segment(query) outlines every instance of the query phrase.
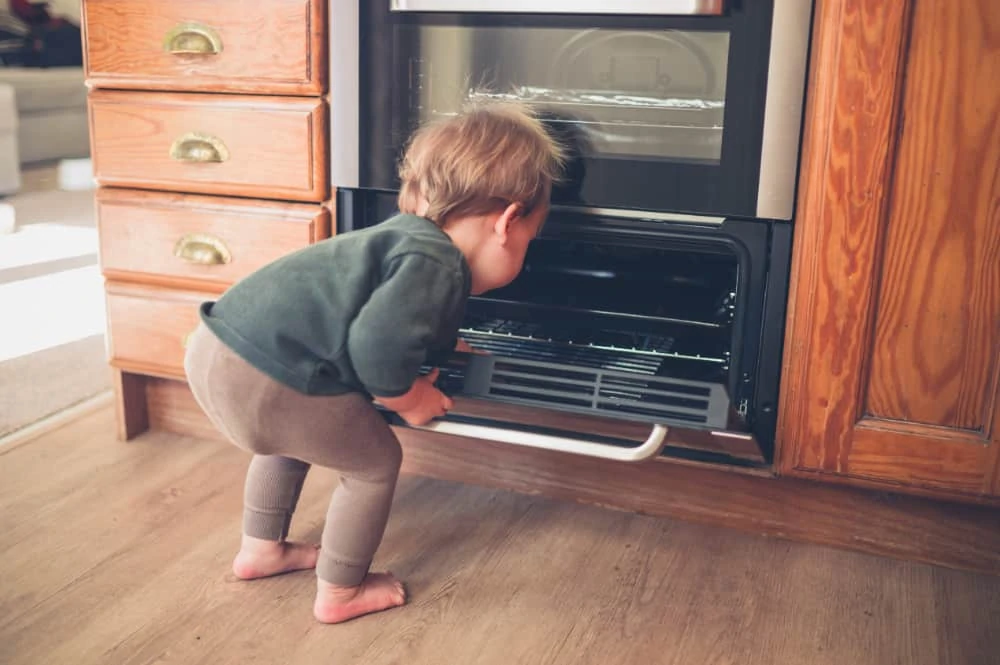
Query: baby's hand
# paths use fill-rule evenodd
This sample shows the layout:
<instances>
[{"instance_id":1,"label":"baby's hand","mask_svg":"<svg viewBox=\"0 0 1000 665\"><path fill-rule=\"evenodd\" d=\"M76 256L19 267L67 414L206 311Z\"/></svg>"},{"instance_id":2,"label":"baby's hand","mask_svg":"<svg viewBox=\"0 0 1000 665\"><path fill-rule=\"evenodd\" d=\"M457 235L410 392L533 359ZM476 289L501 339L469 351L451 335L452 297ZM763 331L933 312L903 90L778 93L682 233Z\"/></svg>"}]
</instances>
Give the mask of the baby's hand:
<instances>
[{"instance_id":1,"label":"baby's hand","mask_svg":"<svg viewBox=\"0 0 1000 665\"><path fill-rule=\"evenodd\" d=\"M394 411L409 424L415 426L423 425L438 417L444 416L453 406L453 401L433 385L438 376L439 370L434 368L429 374L417 378L408 392L401 396L393 398L377 398L381 403Z\"/></svg>"}]
</instances>

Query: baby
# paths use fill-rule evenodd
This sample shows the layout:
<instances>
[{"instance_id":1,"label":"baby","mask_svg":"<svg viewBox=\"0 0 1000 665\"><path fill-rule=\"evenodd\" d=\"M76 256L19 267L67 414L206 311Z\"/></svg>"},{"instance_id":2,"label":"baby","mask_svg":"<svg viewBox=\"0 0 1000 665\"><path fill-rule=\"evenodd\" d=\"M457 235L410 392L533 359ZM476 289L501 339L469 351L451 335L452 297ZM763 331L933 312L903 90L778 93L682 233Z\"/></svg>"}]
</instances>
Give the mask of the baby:
<instances>
[{"instance_id":1,"label":"baby","mask_svg":"<svg viewBox=\"0 0 1000 665\"><path fill-rule=\"evenodd\" d=\"M416 426L445 414L453 403L433 385L438 371L419 377L420 366L440 363L455 349L469 350L457 336L468 297L509 284L521 270L528 246L540 230L548 212L550 192L564 161L561 148L532 113L518 105L495 104L470 108L456 116L423 127L413 136L400 167L399 214L371 228L341 234L276 260L231 287L218 300L201 305L201 323L189 343L184 365L194 397L217 428L237 446L253 454L246 479L241 547L232 565L236 577L251 579L316 567L317 581L314 615L319 622L335 623L405 603L405 588L392 574L368 571L385 529L401 462L401 448L394 434L372 404L373 399ZM312 463L337 470L341 480L331 499L320 547L285 541L303 482Z\"/></svg>"}]
</instances>

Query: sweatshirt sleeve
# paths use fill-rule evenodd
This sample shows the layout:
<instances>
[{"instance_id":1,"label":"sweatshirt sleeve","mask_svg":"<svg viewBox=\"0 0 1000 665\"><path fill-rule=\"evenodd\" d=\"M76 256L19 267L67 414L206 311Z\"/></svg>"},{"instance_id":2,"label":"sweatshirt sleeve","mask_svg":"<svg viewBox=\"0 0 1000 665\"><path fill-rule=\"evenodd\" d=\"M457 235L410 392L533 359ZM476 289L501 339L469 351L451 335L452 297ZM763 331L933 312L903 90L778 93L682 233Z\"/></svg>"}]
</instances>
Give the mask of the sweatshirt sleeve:
<instances>
[{"instance_id":1,"label":"sweatshirt sleeve","mask_svg":"<svg viewBox=\"0 0 1000 665\"><path fill-rule=\"evenodd\" d=\"M422 254L406 254L392 259L387 277L374 291L351 324L348 333L347 350L354 369L360 381L372 395L390 397L402 395L409 390L432 345L445 333L441 328L455 322L455 312L464 307L464 291L462 275L456 270Z\"/></svg>"}]
</instances>

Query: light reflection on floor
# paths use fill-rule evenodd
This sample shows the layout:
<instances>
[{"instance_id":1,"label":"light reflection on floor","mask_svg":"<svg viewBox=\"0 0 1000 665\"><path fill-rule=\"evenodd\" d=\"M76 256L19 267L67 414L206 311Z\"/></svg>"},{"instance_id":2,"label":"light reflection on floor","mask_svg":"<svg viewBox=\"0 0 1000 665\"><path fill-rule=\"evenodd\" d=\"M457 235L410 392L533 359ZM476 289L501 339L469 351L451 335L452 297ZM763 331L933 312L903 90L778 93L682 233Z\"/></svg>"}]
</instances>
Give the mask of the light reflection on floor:
<instances>
[{"instance_id":1,"label":"light reflection on floor","mask_svg":"<svg viewBox=\"0 0 1000 665\"><path fill-rule=\"evenodd\" d=\"M17 224L13 233L0 234L0 362L103 333L106 325L103 282L98 265L98 238L94 215L93 191L61 191L52 187L50 174L42 169L27 175L25 191L0 201L14 207Z\"/></svg>"},{"instance_id":2,"label":"light reflection on floor","mask_svg":"<svg viewBox=\"0 0 1000 665\"><path fill-rule=\"evenodd\" d=\"M103 281L97 264L0 284L0 362L33 353L97 334L103 334L105 329L105 307L102 289Z\"/></svg>"}]
</instances>

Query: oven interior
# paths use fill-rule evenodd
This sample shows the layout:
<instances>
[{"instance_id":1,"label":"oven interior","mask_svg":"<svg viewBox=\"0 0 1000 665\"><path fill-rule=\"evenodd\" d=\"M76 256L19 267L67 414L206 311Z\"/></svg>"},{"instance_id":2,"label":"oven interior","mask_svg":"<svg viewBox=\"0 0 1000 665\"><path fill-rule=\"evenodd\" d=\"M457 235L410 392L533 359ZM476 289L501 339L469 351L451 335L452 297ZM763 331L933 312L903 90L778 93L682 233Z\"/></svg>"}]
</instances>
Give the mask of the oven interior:
<instances>
[{"instance_id":1,"label":"oven interior","mask_svg":"<svg viewBox=\"0 0 1000 665\"><path fill-rule=\"evenodd\" d=\"M740 286L738 257L720 250L696 252L655 244L611 244L544 236L531 245L522 274L509 286L470 300L461 336L474 347L490 353L471 373L465 366L446 373L447 388L459 388L463 394L528 405L598 414L624 419L710 428L726 428L730 405L728 383L732 359L732 340Z\"/></svg>"}]
</instances>

